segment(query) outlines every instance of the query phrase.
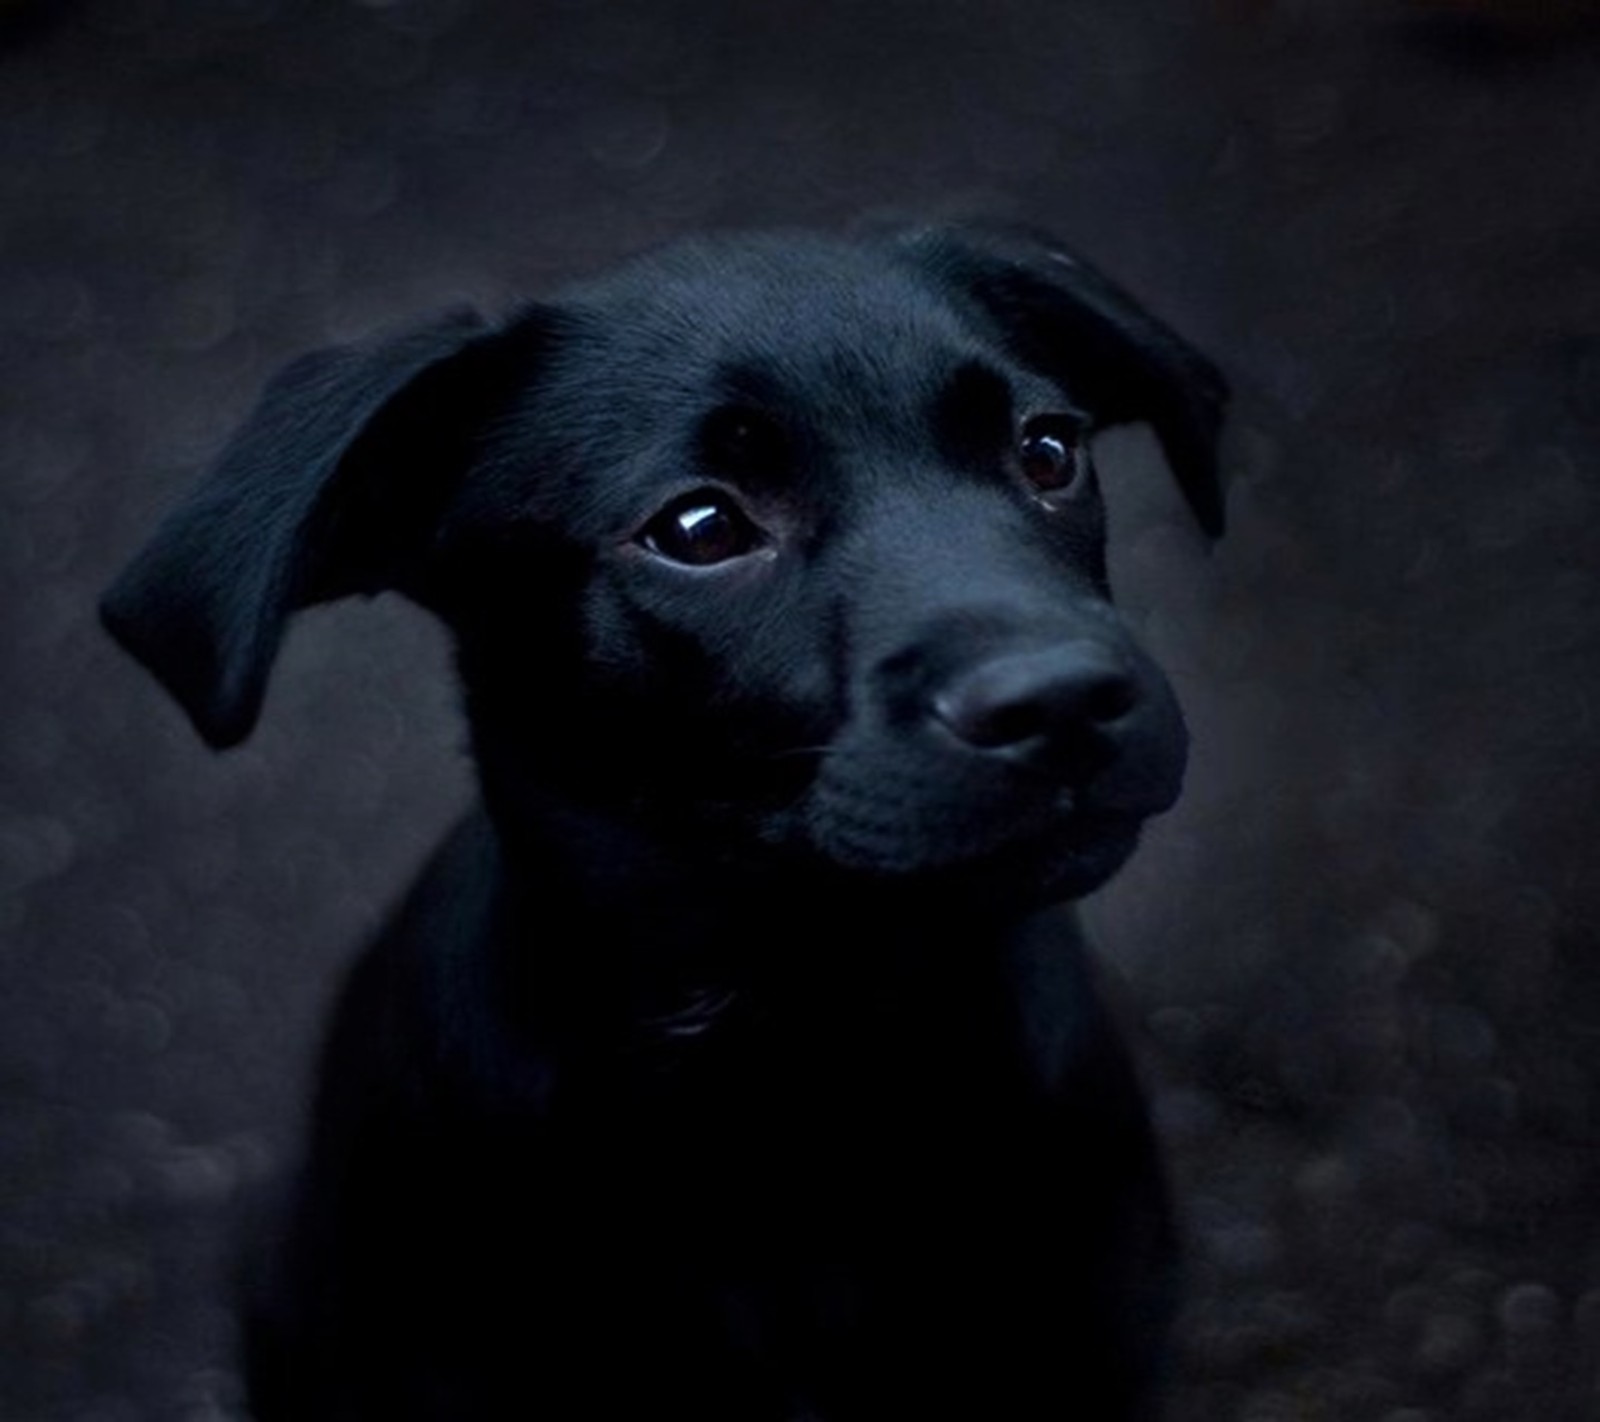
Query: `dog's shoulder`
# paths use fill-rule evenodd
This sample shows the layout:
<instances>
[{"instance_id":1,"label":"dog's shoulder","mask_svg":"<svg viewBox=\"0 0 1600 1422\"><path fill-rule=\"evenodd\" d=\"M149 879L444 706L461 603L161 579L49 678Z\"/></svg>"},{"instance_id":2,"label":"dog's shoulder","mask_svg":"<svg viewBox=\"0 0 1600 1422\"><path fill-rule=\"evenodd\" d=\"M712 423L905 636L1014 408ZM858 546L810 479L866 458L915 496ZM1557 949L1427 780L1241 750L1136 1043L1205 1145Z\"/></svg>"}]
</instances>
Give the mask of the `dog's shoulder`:
<instances>
[{"instance_id":1,"label":"dog's shoulder","mask_svg":"<svg viewBox=\"0 0 1600 1422\"><path fill-rule=\"evenodd\" d=\"M449 1099L510 1092L512 1074L528 1075L533 1054L496 1013L497 985L486 980L499 957L488 949L503 928L504 879L499 843L481 806L462 819L438 846L380 932L354 962L342 989L324 1051L323 1080L352 1098L352 1111L368 1110L374 1097L391 1101L397 1114L418 1117L448 1106ZM338 1102L323 1101L323 1109L338 1113Z\"/></svg>"}]
</instances>

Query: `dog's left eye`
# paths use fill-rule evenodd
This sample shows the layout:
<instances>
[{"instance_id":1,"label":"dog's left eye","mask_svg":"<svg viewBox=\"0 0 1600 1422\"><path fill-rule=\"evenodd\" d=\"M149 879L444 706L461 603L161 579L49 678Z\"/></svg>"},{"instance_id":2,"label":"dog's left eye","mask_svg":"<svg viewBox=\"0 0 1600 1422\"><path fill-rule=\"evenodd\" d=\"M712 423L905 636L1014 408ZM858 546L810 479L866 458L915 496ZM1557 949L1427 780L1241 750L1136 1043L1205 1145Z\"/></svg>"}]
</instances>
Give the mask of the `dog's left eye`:
<instances>
[{"instance_id":1,"label":"dog's left eye","mask_svg":"<svg viewBox=\"0 0 1600 1422\"><path fill-rule=\"evenodd\" d=\"M1043 416L1029 421L1022 430L1018 446L1018 463L1023 477L1041 499L1048 504L1057 503L1073 492L1092 470L1083 424L1067 417Z\"/></svg>"},{"instance_id":2,"label":"dog's left eye","mask_svg":"<svg viewBox=\"0 0 1600 1422\"><path fill-rule=\"evenodd\" d=\"M647 523L637 536L637 541L650 552L668 561L688 566L706 567L732 560L756 549L765 542L765 536L731 498L712 489L688 494L671 503Z\"/></svg>"}]
</instances>

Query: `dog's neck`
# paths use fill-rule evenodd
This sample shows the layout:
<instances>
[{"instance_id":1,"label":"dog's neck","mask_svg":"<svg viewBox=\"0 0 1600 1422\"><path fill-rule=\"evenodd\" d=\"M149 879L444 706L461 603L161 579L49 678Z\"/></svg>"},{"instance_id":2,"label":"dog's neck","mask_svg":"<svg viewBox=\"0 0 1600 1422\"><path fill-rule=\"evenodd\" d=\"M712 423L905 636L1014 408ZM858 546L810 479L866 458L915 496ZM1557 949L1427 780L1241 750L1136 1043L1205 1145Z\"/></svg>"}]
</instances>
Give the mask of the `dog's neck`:
<instances>
[{"instance_id":1,"label":"dog's neck","mask_svg":"<svg viewBox=\"0 0 1600 1422\"><path fill-rule=\"evenodd\" d=\"M524 783L514 800L488 804L505 886L496 950L513 999L542 1005L589 1036L688 1042L710 1030L735 1005L761 999L827 1017L917 1014L923 1021L963 1009L1012 974L1019 926L1035 909L944 892L937 882L902 883L853 874L782 853L737 852L694 830L672 836Z\"/></svg>"}]
</instances>

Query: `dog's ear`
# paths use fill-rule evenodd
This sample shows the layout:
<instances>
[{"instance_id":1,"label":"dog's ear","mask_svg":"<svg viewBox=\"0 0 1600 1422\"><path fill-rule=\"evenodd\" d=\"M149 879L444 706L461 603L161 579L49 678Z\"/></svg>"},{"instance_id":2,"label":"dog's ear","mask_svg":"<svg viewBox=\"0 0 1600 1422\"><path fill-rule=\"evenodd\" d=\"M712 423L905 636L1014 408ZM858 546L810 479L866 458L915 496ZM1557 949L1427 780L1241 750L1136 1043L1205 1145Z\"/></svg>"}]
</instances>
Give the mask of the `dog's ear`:
<instances>
[{"instance_id":1,"label":"dog's ear","mask_svg":"<svg viewBox=\"0 0 1600 1422\"><path fill-rule=\"evenodd\" d=\"M1100 273L1039 232L1007 227L940 227L900 232L896 244L947 291L977 308L1019 360L1074 392L1101 426L1148 421L1200 526L1214 539L1223 533L1226 518L1216 448L1228 387L1215 366Z\"/></svg>"},{"instance_id":2,"label":"dog's ear","mask_svg":"<svg viewBox=\"0 0 1600 1422\"><path fill-rule=\"evenodd\" d=\"M119 643L159 678L212 747L235 745L253 728L288 617L295 609L343 595L392 587L409 560L422 550L464 467L492 380L483 379L497 339L490 326L472 311L458 310L373 342L313 352L278 374L197 490L177 507L100 603L103 622Z\"/></svg>"}]
</instances>

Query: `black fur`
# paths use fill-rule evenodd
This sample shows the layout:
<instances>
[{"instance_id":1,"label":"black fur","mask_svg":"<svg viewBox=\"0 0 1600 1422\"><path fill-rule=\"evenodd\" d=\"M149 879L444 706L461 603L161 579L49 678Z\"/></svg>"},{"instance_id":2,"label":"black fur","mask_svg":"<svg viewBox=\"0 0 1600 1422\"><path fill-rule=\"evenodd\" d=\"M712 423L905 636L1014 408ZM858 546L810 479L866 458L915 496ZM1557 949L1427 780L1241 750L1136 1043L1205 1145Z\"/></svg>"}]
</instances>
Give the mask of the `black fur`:
<instances>
[{"instance_id":1,"label":"black fur","mask_svg":"<svg viewBox=\"0 0 1600 1422\"><path fill-rule=\"evenodd\" d=\"M485 805L448 842L347 986L327 1047L306 1169L250 1305L251 1401L261 1419L626 1419L1127 1419L1146 1415L1172 1300L1170 1225L1140 1097L1088 973L1069 902L1105 882L1180 788L1186 734L1166 682L1122 630L1105 588L1103 505L1084 449L1095 427L1149 421L1206 531L1223 525L1214 449L1224 390L1212 367L1110 284L1033 233L936 227L845 240L786 233L682 243L495 324L458 312L381 341L306 357L273 383L214 471L107 596L106 622L220 747L249 734L287 617L312 601L394 587L440 615L455 637Z\"/></svg>"}]
</instances>

